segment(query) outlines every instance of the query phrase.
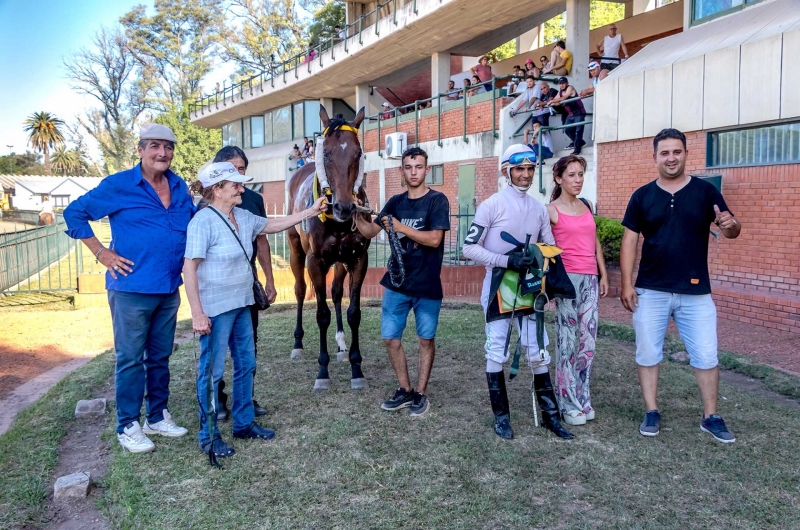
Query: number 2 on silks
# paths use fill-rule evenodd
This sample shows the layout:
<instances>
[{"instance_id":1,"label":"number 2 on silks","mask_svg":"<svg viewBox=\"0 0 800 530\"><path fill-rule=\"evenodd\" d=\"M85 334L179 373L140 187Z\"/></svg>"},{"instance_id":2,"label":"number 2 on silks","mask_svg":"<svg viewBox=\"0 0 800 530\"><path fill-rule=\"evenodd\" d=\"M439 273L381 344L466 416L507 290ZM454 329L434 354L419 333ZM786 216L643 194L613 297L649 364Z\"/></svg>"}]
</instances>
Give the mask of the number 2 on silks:
<instances>
[{"instance_id":1,"label":"number 2 on silks","mask_svg":"<svg viewBox=\"0 0 800 530\"><path fill-rule=\"evenodd\" d=\"M465 239L464 244L477 244L481 237L485 229L485 227L472 223L470 227L467 235Z\"/></svg>"}]
</instances>

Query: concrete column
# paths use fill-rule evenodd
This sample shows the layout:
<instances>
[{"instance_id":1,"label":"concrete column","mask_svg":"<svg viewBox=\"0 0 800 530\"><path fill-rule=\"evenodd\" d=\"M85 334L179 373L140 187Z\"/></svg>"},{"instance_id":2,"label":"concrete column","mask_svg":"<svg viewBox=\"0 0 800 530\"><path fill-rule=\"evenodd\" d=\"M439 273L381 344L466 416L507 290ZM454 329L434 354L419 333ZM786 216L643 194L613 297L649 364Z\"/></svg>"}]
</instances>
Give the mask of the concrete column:
<instances>
[{"instance_id":1,"label":"concrete column","mask_svg":"<svg viewBox=\"0 0 800 530\"><path fill-rule=\"evenodd\" d=\"M634 16L656 9L656 0L632 0L633 6L633 16ZM692 2L686 2L690 4Z\"/></svg>"},{"instance_id":2,"label":"concrete column","mask_svg":"<svg viewBox=\"0 0 800 530\"><path fill-rule=\"evenodd\" d=\"M356 114L364 106L366 115L370 115L369 106L369 93L370 87L366 84L361 84L356 86Z\"/></svg>"},{"instance_id":3,"label":"concrete column","mask_svg":"<svg viewBox=\"0 0 800 530\"><path fill-rule=\"evenodd\" d=\"M543 39L543 26L538 26L519 36L517 40L518 54L537 49L541 47L540 43Z\"/></svg>"},{"instance_id":4,"label":"concrete column","mask_svg":"<svg viewBox=\"0 0 800 530\"><path fill-rule=\"evenodd\" d=\"M590 0L567 0L566 43L567 49L573 53L573 65L569 76L571 83L578 91L589 86L590 82L587 71L591 46L590 39Z\"/></svg>"},{"instance_id":5,"label":"concrete column","mask_svg":"<svg viewBox=\"0 0 800 530\"><path fill-rule=\"evenodd\" d=\"M635 15L633 13L634 8L634 4L633 0L624 3L625 8L624 17L626 19L630 18Z\"/></svg>"},{"instance_id":6,"label":"concrete column","mask_svg":"<svg viewBox=\"0 0 800 530\"><path fill-rule=\"evenodd\" d=\"M325 108L330 118L332 118L335 114L333 110L333 99L331 98L320 98L319 101L321 105Z\"/></svg>"},{"instance_id":7,"label":"concrete column","mask_svg":"<svg viewBox=\"0 0 800 530\"><path fill-rule=\"evenodd\" d=\"M436 52L431 57L431 97L434 97L440 93L446 92L448 88L448 82L450 79L450 74L451 54L443 52Z\"/></svg>"}]
</instances>

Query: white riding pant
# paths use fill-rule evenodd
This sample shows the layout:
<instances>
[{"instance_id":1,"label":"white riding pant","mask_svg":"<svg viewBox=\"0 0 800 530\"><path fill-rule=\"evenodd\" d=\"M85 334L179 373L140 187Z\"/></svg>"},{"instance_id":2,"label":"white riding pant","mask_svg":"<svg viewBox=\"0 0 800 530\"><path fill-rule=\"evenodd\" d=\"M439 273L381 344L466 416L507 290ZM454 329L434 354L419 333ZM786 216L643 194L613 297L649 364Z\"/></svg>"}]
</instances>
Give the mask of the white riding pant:
<instances>
[{"instance_id":1,"label":"white riding pant","mask_svg":"<svg viewBox=\"0 0 800 530\"><path fill-rule=\"evenodd\" d=\"M501 364L505 363L514 352L516 348L516 341L512 339L509 345L508 351L504 353L506 339L509 329L509 319L502 319L485 324L486 341L484 346L486 359ZM526 356L532 369L549 365L550 361L549 351L545 350L543 359L540 355L539 348L536 336L536 327L535 315L531 314L522 318L522 327L517 316L513 320L514 328L521 338L522 351ZM485 315L489 300L488 288L485 283L481 298L481 302ZM549 345L549 340L545 329L543 336L545 348Z\"/></svg>"}]
</instances>

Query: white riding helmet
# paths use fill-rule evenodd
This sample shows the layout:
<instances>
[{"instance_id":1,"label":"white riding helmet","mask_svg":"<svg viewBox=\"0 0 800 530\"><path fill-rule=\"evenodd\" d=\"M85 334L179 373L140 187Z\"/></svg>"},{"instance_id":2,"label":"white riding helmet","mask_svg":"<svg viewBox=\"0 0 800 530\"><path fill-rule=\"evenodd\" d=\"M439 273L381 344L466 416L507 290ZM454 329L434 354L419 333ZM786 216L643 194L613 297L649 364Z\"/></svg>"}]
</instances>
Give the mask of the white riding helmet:
<instances>
[{"instance_id":1,"label":"white riding helmet","mask_svg":"<svg viewBox=\"0 0 800 530\"><path fill-rule=\"evenodd\" d=\"M501 159L501 168L507 168L528 165L536 166L537 162L536 153L530 149L526 144L515 144L508 147L505 151ZM530 189L532 182L526 187L522 187L514 185L511 178L510 173L505 177L508 185L520 193L524 194Z\"/></svg>"}]
</instances>

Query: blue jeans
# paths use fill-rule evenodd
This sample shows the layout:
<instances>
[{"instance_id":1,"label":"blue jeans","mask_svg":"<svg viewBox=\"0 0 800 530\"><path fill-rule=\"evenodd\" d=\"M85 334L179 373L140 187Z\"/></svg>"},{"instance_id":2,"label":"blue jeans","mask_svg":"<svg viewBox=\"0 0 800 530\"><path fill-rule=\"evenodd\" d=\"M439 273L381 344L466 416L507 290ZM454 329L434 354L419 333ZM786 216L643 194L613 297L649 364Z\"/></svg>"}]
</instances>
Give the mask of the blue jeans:
<instances>
[{"instance_id":1,"label":"blue jeans","mask_svg":"<svg viewBox=\"0 0 800 530\"><path fill-rule=\"evenodd\" d=\"M223 377L227 349L230 345L233 367L233 380L231 412L234 432L245 430L255 420L252 397L253 379L255 368L255 357L253 327L249 307L241 307L210 318L212 333L200 336L200 357L198 361L197 392L199 403L198 412L200 424L200 429L198 437L201 444L207 444L210 440L208 431L207 414L214 408L209 397L213 400L218 396L218 386ZM213 379L213 396L208 395L209 378ZM214 437L219 437L219 430L215 429Z\"/></svg>"},{"instance_id":2,"label":"blue jeans","mask_svg":"<svg viewBox=\"0 0 800 530\"><path fill-rule=\"evenodd\" d=\"M583 138L584 128L584 124L577 127L565 128L564 132L570 139L574 145L573 152L579 152L581 143ZM585 121L586 117L585 115L578 115L574 116L568 116L563 124L568 125Z\"/></svg>"},{"instance_id":3,"label":"blue jeans","mask_svg":"<svg viewBox=\"0 0 800 530\"><path fill-rule=\"evenodd\" d=\"M710 294L704 295L687 295L664 292L648 289L636 288L638 304L633 313L633 322L636 338L636 361L638 365L647 367L657 365L661 360L664 341L670 316L672 316L689 355L691 367L702 369L711 369L718 365L717 338L717 317L715 305Z\"/></svg>"},{"instance_id":4,"label":"blue jeans","mask_svg":"<svg viewBox=\"0 0 800 530\"><path fill-rule=\"evenodd\" d=\"M408 314L413 307L416 323L416 331L419 338L430 340L435 338L442 300L428 299L404 294L386 288L382 302L381 333L382 339L401 339L407 322Z\"/></svg>"},{"instance_id":5,"label":"blue jeans","mask_svg":"<svg viewBox=\"0 0 800 530\"><path fill-rule=\"evenodd\" d=\"M145 294L108 290L108 298L111 312L116 354L115 382L117 422L116 433L122 433L125 426L134 421L140 421L140 413L146 390L146 418L151 423L163 421L163 410L168 408L170 374L169 369L169 358L172 353L180 298L178 291L168 294Z\"/></svg>"}]
</instances>

